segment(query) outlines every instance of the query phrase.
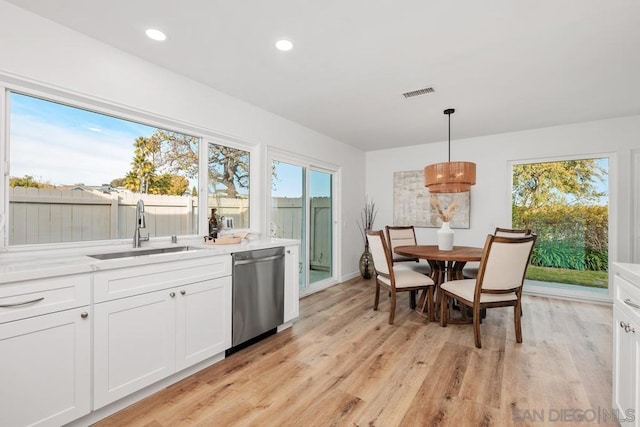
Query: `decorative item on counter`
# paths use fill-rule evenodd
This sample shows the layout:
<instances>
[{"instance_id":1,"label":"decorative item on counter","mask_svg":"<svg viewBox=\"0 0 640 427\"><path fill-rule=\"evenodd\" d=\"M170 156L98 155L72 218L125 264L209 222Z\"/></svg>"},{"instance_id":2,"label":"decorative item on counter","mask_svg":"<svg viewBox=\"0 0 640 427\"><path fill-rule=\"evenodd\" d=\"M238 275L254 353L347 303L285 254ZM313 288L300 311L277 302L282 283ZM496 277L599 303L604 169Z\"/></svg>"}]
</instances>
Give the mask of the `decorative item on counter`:
<instances>
[{"instance_id":1,"label":"decorative item on counter","mask_svg":"<svg viewBox=\"0 0 640 427\"><path fill-rule=\"evenodd\" d=\"M227 234L228 235L222 235L214 239L209 236L204 236L204 243L208 245L220 245L241 244L246 239L250 232L238 232L231 235Z\"/></svg>"},{"instance_id":2,"label":"decorative item on counter","mask_svg":"<svg viewBox=\"0 0 640 427\"><path fill-rule=\"evenodd\" d=\"M228 216L224 216L223 218L222 216L222 228L228 229L232 229L234 228L234 224L233 217Z\"/></svg>"},{"instance_id":3,"label":"decorative item on counter","mask_svg":"<svg viewBox=\"0 0 640 427\"><path fill-rule=\"evenodd\" d=\"M218 235L219 225L219 221L217 213L216 215L216 210L217 209L213 208L211 210L211 214L209 220L209 234L208 236L212 239L216 239Z\"/></svg>"},{"instance_id":4,"label":"decorative item on counter","mask_svg":"<svg viewBox=\"0 0 640 427\"><path fill-rule=\"evenodd\" d=\"M431 195L431 204L437 211L438 216L442 221L442 226L437 232L438 250L449 251L453 249L454 232L450 227L449 223L452 218L457 206L456 202L451 203L447 208L443 210L437 198L436 196Z\"/></svg>"},{"instance_id":5,"label":"decorative item on counter","mask_svg":"<svg viewBox=\"0 0 640 427\"><path fill-rule=\"evenodd\" d=\"M370 279L373 275L375 270L374 269L373 258L369 250L369 245L366 236L366 231L371 229L373 226L377 212L374 201L365 197L365 205L361 214L361 222L357 221L362 236L363 236L365 247L359 261L359 268L361 275L364 279Z\"/></svg>"}]
</instances>

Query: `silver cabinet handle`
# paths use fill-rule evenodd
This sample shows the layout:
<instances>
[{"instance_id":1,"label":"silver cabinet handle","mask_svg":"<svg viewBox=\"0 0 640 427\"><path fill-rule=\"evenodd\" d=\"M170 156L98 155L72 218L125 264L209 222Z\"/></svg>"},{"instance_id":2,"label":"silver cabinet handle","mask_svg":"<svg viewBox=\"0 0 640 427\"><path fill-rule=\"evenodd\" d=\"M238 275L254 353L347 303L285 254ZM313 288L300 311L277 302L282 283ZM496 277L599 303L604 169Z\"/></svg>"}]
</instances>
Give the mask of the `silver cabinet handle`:
<instances>
[{"instance_id":1,"label":"silver cabinet handle","mask_svg":"<svg viewBox=\"0 0 640 427\"><path fill-rule=\"evenodd\" d=\"M175 295L175 292L171 292L169 295L171 296L169 297L173 297L171 298L175 297L176 293Z\"/></svg>"},{"instance_id":2,"label":"silver cabinet handle","mask_svg":"<svg viewBox=\"0 0 640 427\"><path fill-rule=\"evenodd\" d=\"M0 305L0 308L14 307L37 303L44 300L46 298L42 297L33 300L16 303L4 304Z\"/></svg>"},{"instance_id":3,"label":"silver cabinet handle","mask_svg":"<svg viewBox=\"0 0 640 427\"><path fill-rule=\"evenodd\" d=\"M268 257L251 259L243 260L238 260L234 261L234 266L239 265L252 264L274 260L276 260L284 257L284 255L273 255L275 256L270 256Z\"/></svg>"},{"instance_id":4,"label":"silver cabinet handle","mask_svg":"<svg viewBox=\"0 0 640 427\"><path fill-rule=\"evenodd\" d=\"M633 302L628 298L627 297L624 301L625 305L626 303L627 305L637 309L640 309L640 305L637 304Z\"/></svg>"},{"instance_id":5,"label":"silver cabinet handle","mask_svg":"<svg viewBox=\"0 0 640 427\"><path fill-rule=\"evenodd\" d=\"M186 293L186 291L185 290L181 290L180 293L181 295L185 295Z\"/></svg>"},{"instance_id":6,"label":"silver cabinet handle","mask_svg":"<svg viewBox=\"0 0 640 427\"><path fill-rule=\"evenodd\" d=\"M81 314L81 318L86 319L88 317L88 313L86 312L82 312Z\"/></svg>"}]
</instances>

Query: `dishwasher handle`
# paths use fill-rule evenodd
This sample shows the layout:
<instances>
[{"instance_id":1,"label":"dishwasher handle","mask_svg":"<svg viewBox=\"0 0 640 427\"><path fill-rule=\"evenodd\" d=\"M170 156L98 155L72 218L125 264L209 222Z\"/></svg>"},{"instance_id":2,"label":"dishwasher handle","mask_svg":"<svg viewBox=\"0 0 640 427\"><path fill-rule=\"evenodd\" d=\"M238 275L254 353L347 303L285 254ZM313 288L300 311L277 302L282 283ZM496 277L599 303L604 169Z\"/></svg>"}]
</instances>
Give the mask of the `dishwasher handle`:
<instances>
[{"instance_id":1,"label":"dishwasher handle","mask_svg":"<svg viewBox=\"0 0 640 427\"><path fill-rule=\"evenodd\" d=\"M282 255L276 255L267 257L251 259L240 260L236 260L234 261L234 265L240 265L255 264L255 263L271 261L279 259L284 258L284 257L283 253Z\"/></svg>"}]
</instances>

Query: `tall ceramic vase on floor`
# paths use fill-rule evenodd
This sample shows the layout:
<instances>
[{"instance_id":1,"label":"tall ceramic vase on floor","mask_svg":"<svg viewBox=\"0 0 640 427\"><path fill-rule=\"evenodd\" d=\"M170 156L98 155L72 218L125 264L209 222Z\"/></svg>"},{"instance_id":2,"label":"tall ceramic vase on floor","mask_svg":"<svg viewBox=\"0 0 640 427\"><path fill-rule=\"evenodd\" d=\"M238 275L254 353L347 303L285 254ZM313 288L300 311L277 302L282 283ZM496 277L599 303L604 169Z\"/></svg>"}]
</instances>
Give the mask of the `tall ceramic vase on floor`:
<instances>
[{"instance_id":1,"label":"tall ceramic vase on floor","mask_svg":"<svg viewBox=\"0 0 640 427\"><path fill-rule=\"evenodd\" d=\"M363 253L360 258L359 265L361 276L365 279L369 279L373 277L374 269L373 258L369 250L368 244L367 244Z\"/></svg>"},{"instance_id":2,"label":"tall ceramic vase on floor","mask_svg":"<svg viewBox=\"0 0 640 427\"><path fill-rule=\"evenodd\" d=\"M453 249L454 231L450 227L449 222L443 222L441 228L437 232L437 238L438 246L439 250L447 251L451 251Z\"/></svg>"}]
</instances>

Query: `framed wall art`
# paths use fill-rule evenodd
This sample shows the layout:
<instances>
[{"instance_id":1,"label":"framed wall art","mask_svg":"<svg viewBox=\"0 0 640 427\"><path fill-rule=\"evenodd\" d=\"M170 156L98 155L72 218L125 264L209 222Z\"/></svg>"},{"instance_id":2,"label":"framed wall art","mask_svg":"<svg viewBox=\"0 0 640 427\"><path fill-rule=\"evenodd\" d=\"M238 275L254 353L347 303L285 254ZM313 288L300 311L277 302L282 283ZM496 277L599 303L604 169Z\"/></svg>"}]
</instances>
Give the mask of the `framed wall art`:
<instances>
[{"instance_id":1,"label":"framed wall art","mask_svg":"<svg viewBox=\"0 0 640 427\"><path fill-rule=\"evenodd\" d=\"M424 185L424 179L423 170L411 171L394 172L393 183L394 194L393 203L394 225L412 225L416 227L440 227L442 222L435 207L431 204L431 194ZM457 204L450 224L450 228L470 228L470 192L462 193L444 193L434 194L442 208L446 210L453 202Z\"/></svg>"}]
</instances>

